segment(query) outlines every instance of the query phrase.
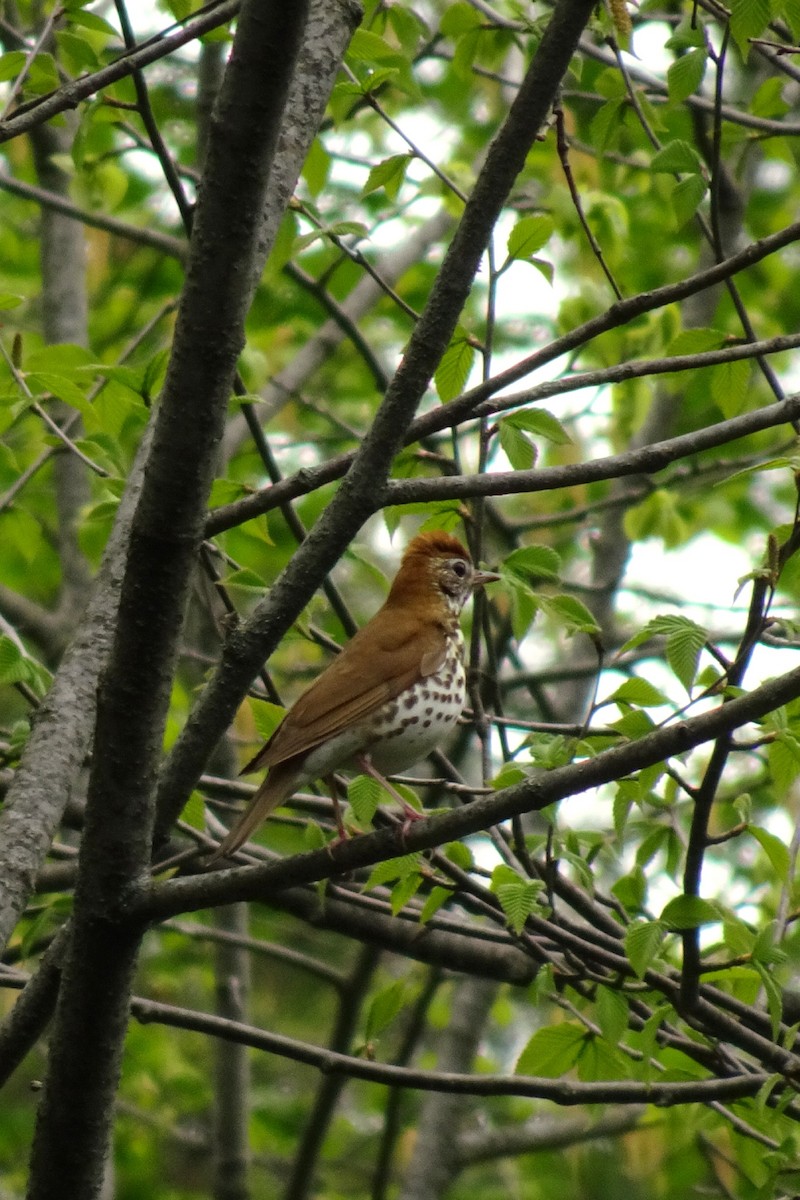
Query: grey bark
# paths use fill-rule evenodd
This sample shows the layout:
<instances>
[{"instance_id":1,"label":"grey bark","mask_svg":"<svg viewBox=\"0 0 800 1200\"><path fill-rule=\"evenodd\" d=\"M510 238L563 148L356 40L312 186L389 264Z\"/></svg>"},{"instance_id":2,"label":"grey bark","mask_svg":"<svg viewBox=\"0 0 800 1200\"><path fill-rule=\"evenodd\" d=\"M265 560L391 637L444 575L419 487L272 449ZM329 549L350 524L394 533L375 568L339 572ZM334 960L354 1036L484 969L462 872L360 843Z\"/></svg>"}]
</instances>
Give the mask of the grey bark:
<instances>
[{"instance_id":1,"label":"grey bark","mask_svg":"<svg viewBox=\"0 0 800 1200\"><path fill-rule=\"evenodd\" d=\"M112 650L100 693L71 943L65 962L47 1077L37 1119L29 1194L30 1200L94 1200L102 1185L133 976L142 928L124 919L129 902L147 887L153 815L153 788L190 577L202 535L202 522L258 263L259 220L294 61L307 15L307 6L253 1L242 5L231 57L213 121L207 165L195 217L190 256L172 352L141 496L135 513Z\"/></svg>"}]
</instances>

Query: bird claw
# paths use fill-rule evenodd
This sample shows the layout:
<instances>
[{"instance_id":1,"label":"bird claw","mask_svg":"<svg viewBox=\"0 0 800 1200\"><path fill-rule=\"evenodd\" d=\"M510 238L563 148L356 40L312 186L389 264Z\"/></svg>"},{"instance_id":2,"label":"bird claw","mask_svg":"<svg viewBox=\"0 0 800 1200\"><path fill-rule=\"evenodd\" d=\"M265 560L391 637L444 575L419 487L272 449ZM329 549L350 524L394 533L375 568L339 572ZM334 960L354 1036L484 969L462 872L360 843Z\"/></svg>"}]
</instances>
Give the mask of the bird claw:
<instances>
[{"instance_id":1,"label":"bird claw","mask_svg":"<svg viewBox=\"0 0 800 1200\"><path fill-rule=\"evenodd\" d=\"M404 851L406 848L406 838L414 823L425 818L425 814L420 812L408 805L403 804L403 818L401 823L398 818L397 825L398 840Z\"/></svg>"}]
</instances>

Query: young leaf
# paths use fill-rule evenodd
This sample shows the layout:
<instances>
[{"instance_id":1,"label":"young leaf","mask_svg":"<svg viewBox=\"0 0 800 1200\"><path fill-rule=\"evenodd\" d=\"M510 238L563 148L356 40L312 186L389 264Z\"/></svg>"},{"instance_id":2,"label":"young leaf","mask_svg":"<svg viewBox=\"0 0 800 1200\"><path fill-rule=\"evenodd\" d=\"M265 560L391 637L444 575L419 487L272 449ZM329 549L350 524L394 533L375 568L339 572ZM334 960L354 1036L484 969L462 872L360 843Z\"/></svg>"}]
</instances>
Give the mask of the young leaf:
<instances>
[{"instance_id":1,"label":"young leaf","mask_svg":"<svg viewBox=\"0 0 800 1200\"><path fill-rule=\"evenodd\" d=\"M634 705L646 708L663 706L669 703L663 693L648 681L639 677L626 680L609 698L610 702L626 705Z\"/></svg>"},{"instance_id":2,"label":"young leaf","mask_svg":"<svg viewBox=\"0 0 800 1200\"><path fill-rule=\"evenodd\" d=\"M417 891L423 882L422 875L417 872L412 872L401 879L391 890L390 903L393 915L397 916Z\"/></svg>"},{"instance_id":3,"label":"young leaf","mask_svg":"<svg viewBox=\"0 0 800 1200\"><path fill-rule=\"evenodd\" d=\"M725 417L730 418L742 412L747 406L751 366L746 360L721 363L712 368L710 390L713 399Z\"/></svg>"},{"instance_id":4,"label":"young leaf","mask_svg":"<svg viewBox=\"0 0 800 1200\"><path fill-rule=\"evenodd\" d=\"M181 813L181 820L193 828L199 830L204 830L206 825L205 812L205 800L203 796L199 791L193 790Z\"/></svg>"},{"instance_id":5,"label":"young leaf","mask_svg":"<svg viewBox=\"0 0 800 1200\"><path fill-rule=\"evenodd\" d=\"M773 975L762 962L754 960L754 966L760 976L767 1002L767 1006L771 1023L773 1039L777 1041L783 1016L783 999L781 989Z\"/></svg>"},{"instance_id":6,"label":"young leaf","mask_svg":"<svg viewBox=\"0 0 800 1200\"><path fill-rule=\"evenodd\" d=\"M368 1008L365 1026L365 1040L369 1042L374 1040L395 1020L408 1000L406 982L402 980L397 980L380 991L372 1000Z\"/></svg>"},{"instance_id":7,"label":"young leaf","mask_svg":"<svg viewBox=\"0 0 800 1200\"><path fill-rule=\"evenodd\" d=\"M565 1074L574 1067L579 1058L589 1034L583 1026L566 1022L561 1024L540 1029L532 1037L519 1057L515 1069L515 1074L539 1076L554 1078Z\"/></svg>"},{"instance_id":8,"label":"young leaf","mask_svg":"<svg viewBox=\"0 0 800 1200\"><path fill-rule=\"evenodd\" d=\"M508 255L510 259L525 259L529 258L541 249L547 242L554 232L554 222L550 216L536 214L521 218L512 229L507 242Z\"/></svg>"},{"instance_id":9,"label":"young leaf","mask_svg":"<svg viewBox=\"0 0 800 1200\"><path fill-rule=\"evenodd\" d=\"M454 894L452 890L443 886L438 886L433 888L424 903L419 916L420 924L424 925L452 898Z\"/></svg>"},{"instance_id":10,"label":"young leaf","mask_svg":"<svg viewBox=\"0 0 800 1200\"><path fill-rule=\"evenodd\" d=\"M504 420L527 432L543 437L556 444L571 444L572 440L569 434L560 421L547 410L539 408L528 408L509 414Z\"/></svg>"},{"instance_id":11,"label":"young leaf","mask_svg":"<svg viewBox=\"0 0 800 1200\"><path fill-rule=\"evenodd\" d=\"M463 870L468 871L472 869L474 865L474 861L472 852L468 846L461 842L450 842L444 849L445 856L452 862Z\"/></svg>"},{"instance_id":12,"label":"young leaf","mask_svg":"<svg viewBox=\"0 0 800 1200\"><path fill-rule=\"evenodd\" d=\"M363 826L370 824L379 805L383 800L385 795L384 790L376 779L363 775L358 775L349 782L347 794L348 801L358 822Z\"/></svg>"},{"instance_id":13,"label":"young leaf","mask_svg":"<svg viewBox=\"0 0 800 1200\"><path fill-rule=\"evenodd\" d=\"M434 380L441 401L445 404L460 394L470 374L475 353L475 349L469 340L468 334L462 327L458 327L435 373Z\"/></svg>"},{"instance_id":14,"label":"young leaf","mask_svg":"<svg viewBox=\"0 0 800 1200\"><path fill-rule=\"evenodd\" d=\"M667 932L666 927L659 921L650 921L642 920L629 925L625 935L625 952L638 978L643 979L655 958Z\"/></svg>"},{"instance_id":15,"label":"young leaf","mask_svg":"<svg viewBox=\"0 0 800 1200\"><path fill-rule=\"evenodd\" d=\"M421 860L420 854L410 854L376 863L363 889L367 891L389 882L404 878L413 873L418 873Z\"/></svg>"},{"instance_id":16,"label":"young leaf","mask_svg":"<svg viewBox=\"0 0 800 1200\"><path fill-rule=\"evenodd\" d=\"M491 889L498 899L509 924L515 932L521 932L527 919L537 906L538 898L544 887L542 881L525 879L510 868L502 864L493 870Z\"/></svg>"},{"instance_id":17,"label":"young leaf","mask_svg":"<svg viewBox=\"0 0 800 1200\"><path fill-rule=\"evenodd\" d=\"M597 990L597 1018L604 1037L612 1044L616 1044L620 1041L628 1026L629 1012L629 1005L625 996L619 991L609 987L599 986Z\"/></svg>"},{"instance_id":18,"label":"young leaf","mask_svg":"<svg viewBox=\"0 0 800 1200\"><path fill-rule=\"evenodd\" d=\"M667 143L654 156L650 164L652 172L673 174L682 173L698 174L701 169L701 162L695 149L690 143L679 139Z\"/></svg>"},{"instance_id":19,"label":"young leaf","mask_svg":"<svg viewBox=\"0 0 800 1200\"><path fill-rule=\"evenodd\" d=\"M579 633L595 636L600 633L600 628L588 608L574 596L563 594L547 597L542 597L540 601L541 607L563 625L568 636Z\"/></svg>"},{"instance_id":20,"label":"young leaf","mask_svg":"<svg viewBox=\"0 0 800 1200\"><path fill-rule=\"evenodd\" d=\"M515 424L506 419L501 419L498 423L498 432L500 444L513 470L518 471L527 471L533 467L537 458L537 449L524 432L519 429Z\"/></svg>"},{"instance_id":21,"label":"young leaf","mask_svg":"<svg viewBox=\"0 0 800 1200\"><path fill-rule=\"evenodd\" d=\"M282 706L256 698L250 698L249 703L250 708L259 738L264 741L268 741L285 715L286 710Z\"/></svg>"},{"instance_id":22,"label":"young leaf","mask_svg":"<svg viewBox=\"0 0 800 1200\"><path fill-rule=\"evenodd\" d=\"M401 186L404 181L407 168L413 157L410 153L391 156L383 160L371 169L361 194L365 196L381 188L384 189L390 200L396 200Z\"/></svg>"},{"instance_id":23,"label":"young leaf","mask_svg":"<svg viewBox=\"0 0 800 1200\"><path fill-rule=\"evenodd\" d=\"M765 829L755 825L748 825L748 831L759 843L767 856L779 882L785 882L788 876L790 864L789 850L783 841Z\"/></svg>"},{"instance_id":24,"label":"young leaf","mask_svg":"<svg viewBox=\"0 0 800 1200\"><path fill-rule=\"evenodd\" d=\"M668 69L667 78L670 101L674 104L680 103L699 89L705 74L707 59L707 53L705 48L693 48L675 60Z\"/></svg>"},{"instance_id":25,"label":"young leaf","mask_svg":"<svg viewBox=\"0 0 800 1200\"><path fill-rule=\"evenodd\" d=\"M681 229L687 222L693 218L708 189L708 185L700 174L689 174L675 183L671 196L676 228Z\"/></svg>"},{"instance_id":26,"label":"young leaf","mask_svg":"<svg viewBox=\"0 0 800 1200\"><path fill-rule=\"evenodd\" d=\"M759 37L764 31L770 19L770 7L769 0L732 0L730 9L731 13L730 24L731 33L742 55L746 59L749 52L749 39Z\"/></svg>"},{"instance_id":27,"label":"young leaf","mask_svg":"<svg viewBox=\"0 0 800 1200\"><path fill-rule=\"evenodd\" d=\"M558 579L561 566L561 559L557 552L547 545L531 545L513 551L507 556L502 565L502 571L511 575L517 580L529 587L545 581Z\"/></svg>"},{"instance_id":28,"label":"young leaf","mask_svg":"<svg viewBox=\"0 0 800 1200\"><path fill-rule=\"evenodd\" d=\"M649 622L647 626L627 642L620 653L636 647L654 636L662 635L666 637L666 648L667 660L672 670L689 693L697 672L700 653L708 638L708 631L688 618L678 615L667 614L655 618Z\"/></svg>"},{"instance_id":29,"label":"young leaf","mask_svg":"<svg viewBox=\"0 0 800 1200\"><path fill-rule=\"evenodd\" d=\"M666 904L660 916L659 921L670 930L678 930L698 928L704 925L720 921L721 914L719 906L712 902L697 896L687 895L681 895L674 898Z\"/></svg>"}]
</instances>

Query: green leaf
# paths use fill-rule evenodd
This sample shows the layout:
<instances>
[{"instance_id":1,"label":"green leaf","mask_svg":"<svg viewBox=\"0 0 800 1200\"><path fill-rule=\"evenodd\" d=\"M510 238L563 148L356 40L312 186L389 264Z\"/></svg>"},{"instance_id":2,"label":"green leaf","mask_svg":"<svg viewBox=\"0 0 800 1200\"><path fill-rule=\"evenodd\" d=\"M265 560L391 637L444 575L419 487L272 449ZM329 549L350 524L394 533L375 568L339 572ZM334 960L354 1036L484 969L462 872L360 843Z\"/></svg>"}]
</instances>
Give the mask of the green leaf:
<instances>
[{"instance_id":1,"label":"green leaf","mask_svg":"<svg viewBox=\"0 0 800 1200\"><path fill-rule=\"evenodd\" d=\"M422 861L422 855L414 853L386 860L375 865L363 889L368 891L389 882L405 878L411 874L419 872Z\"/></svg>"},{"instance_id":2,"label":"green leaf","mask_svg":"<svg viewBox=\"0 0 800 1200\"><path fill-rule=\"evenodd\" d=\"M711 369L711 395L725 417L729 419L743 412L747 406L751 373L751 365L746 359L718 364Z\"/></svg>"},{"instance_id":3,"label":"green leaf","mask_svg":"<svg viewBox=\"0 0 800 1200\"><path fill-rule=\"evenodd\" d=\"M583 1025L565 1022L561 1024L540 1029L531 1038L519 1057L515 1069L515 1074L554 1078L565 1074L576 1065L589 1034Z\"/></svg>"},{"instance_id":4,"label":"green leaf","mask_svg":"<svg viewBox=\"0 0 800 1200\"><path fill-rule=\"evenodd\" d=\"M643 979L657 955L667 931L665 926L659 921L640 920L630 925L625 934L625 951L634 971L639 978Z\"/></svg>"},{"instance_id":5,"label":"green leaf","mask_svg":"<svg viewBox=\"0 0 800 1200\"><path fill-rule=\"evenodd\" d=\"M311 194L316 199L324 189L328 181L331 167L331 157L318 137L312 143L306 158L302 173Z\"/></svg>"},{"instance_id":6,"label":"green leaf","mask_svg":"<svg viewBox=\"0 0 800 1200\"><path fill-rule=\"evenodd\" d=\"M672 203L675 219L676 228L681 229L687 222L693 218L708 189L708 185L700 174L689 174L675 184L672 193Z\"/></svg>"},{"instance_id":7,"label":"green leaf","mask_svg":"<svg viewBox=\"0 0 800 1200\"><path fill-rule=\"evenodd\" d=\"M26 60L26 55L23 51L17 50L13 50L1 55L0 56L0 82L6 82L17 76L24 67Z\"/></svg>"},{"instance_id":8,"label":"green leaf","mask_svg":"<svg viewBox=\"0 0 800 1200\"><path fill-rule=\"evenodd\" d=\"M418 890L423 881L423 876L418 872L408 874L391 889L390 904L393 915L396 917Z\"/></svg>"},{"instance_id":9,"label":"green leaf","mask_svg":"<svg viewBox=\"0 0 800 1200\"><path fill-rule=\"evenodd\" d=\"M687 527L680 514L678 498L670 491L665 489L656 489L640 503L630 507L625 514L624 523L625 532L632 541L641 541L650 538L661 538L668 550L684 543L688 535Z\"/></svg>"},{"instance_id":10,"label":"green leaf","mask_svg":"<svg viewBox=\"0 0 800 1200\"><path fill-rule=\"evenodd\" d=\"M686 617L671 614L659 616L650 621L646 627L633 637L621 648L620 654L636 647L652 637L662 635L666 637L666 651L668 664L689 693L697 672L700 652L708 639L708 631Z\"/></svg>"},{"instance_id":11,"label":"green leaf","mask_svg":"<svg viewBox=\"0 0 800 1200\"><path fill-rule=\"evenodd\" d=\"M622 780L617 786L614 794L612 814L615 834L618 840L623 840L629 815L634 805L638 788L630 786L634 781Z\"/></svg>"},{"instance_id":12,"label":"green leaf","mask_svg":"<svg viewBox=\"0 0 800 1200\"><path fill-rule=\"evenodd\" d=\"M0 682L5 683L27 682L29 677L29 669L24 652L19 645L9 637L2 635L0 639Z\"/></svg>"},{"instance_id":13,"label":"green leaf","mask_svg":"<svg viewBox=\"0 0 800 1200\"><path fill-rule=\"evenodd\" d=\"M448 37L458 37L479 27L481 23L481 17L474 7L464 0L457 0L457 2L447 6L444 12L439 26L441 33Z\"/></svg>"},{"instance_id":14,"label":"green leaf","mask_svg":"<svg viewBox=\"0 0 800 1200\"><path fill-rule=\"evenodd\" d=\"M405 980L397 980L383 989L373 998L368 1007L365 1025L365 1040L371 1042L383 1032L397 1017L408 1002L408 990Z\"/></svg>"},{"instance_id":15,"label":"green leaf","mask_svg":"<svg viewBox=\"0 0 800 1200\"><path fill-rule=\"evenodd\" d=\"M490 781L491 785L494 789L499 790L512 786L523 781L526 777L525 771L520 767L514 763L505 763L497 774Z\"/></svg>"},{"instance_id":16,"label":"green leaf","mask_svg":"<svg viewBox=\"0 0 800 1200\"><path fill-rule=\"evenodd\" d=\"M59 86L60 81L57 67L52 54L40 51L31 62L25 86L39 95L53 90Z\"/></svg>"},{"instance_id":17,"label":"green leaf","mask_svg":"<svg viewBox=\"0 0 800 1200\"><path fill-rule=\"evenodd\" d=\"M193 790L181 813L180 819L192 828L199 830L205 830L206 824L205 799L203 795L197 790Z\"/></svg>"},{"instance_id":18,"label":"green leaf","mask_svg":"<svg viewBox=\"0 0 800 1200\"><path fill-rule=\"evenodd\" d=\"M510 926L518 933L522 930L527 919L537 907L539 897L545 886L540 880L528 880L503 864L495 868L492 874L491 890L497 897Z\"/></svg>"},{"instance_id":19,"label":"green leaf","mask_svg":"<svg viewBox=\"0 0 800 1200\"><path fill-rule=\"evenodd\" d=\"M295 238L295 247L297 251L305 249L316 241L331 237L343 238L352 236L357 239L362 239L368 236L368 229L363 223L352 221L341 221L331 225L316 229Z\"/></svg>"},{"instance_id":20,"label":"green leaf","mask_svg":"<svg viewBox=\"0 0 800 1200\"><path fill-rule=\"evenodd\" d=\"M531 587L546 581L553 581L558 579L561 567L561 559L557 552L547 545L530 545L511 552L504 561L501 568L502 573L510 575L527 587Z\"/></svg>"},{"instance_id":21,"label":"green leaf","mask_svg":"<svg viewBox=\"0 0 800 1200\"><path fill-rule=\"evenodd\" d=\"M522 430L547 439L555 444L565 445L573 443L571 437L560 421L548 411L540 408L528 408L509 414L503 420Z\"/></svg>"},{"instance_id":22,"label":"green leaf","mask_svg":"<svg viewBox=\"0 0 800 1200\"><path fill-rule=\"evenodd\" d=\"M787 961L787 953L775 941L777 925L774 920L769 922L760 929L756 937L752 951L753 959L768 965L782 964Z\"/></svg>"},{"instance_id":23,"label":"green leaf","mask_svg":"<svg viewBox=\"0 0 800 1200\"><path fill-rule=\"evenodd\" d=\"M231 572L224 576L222 581L226 589L245 593L262 595L265 590L265 580L250 568L241 568Z\"/></svg>"},{"instance_id":24,"label":"green leaf","mask_svg":"<svg viewBox=\"0 0 800 1200\"><path fill-rule=\"evenodd\" d=\"M559 623L563 626L568 636L579 633L583 633L593 637L600 634L600 628L589 610L582 602L572 595L560 594L555 596L541 597L540 602L541 607Z\"/></svg>"},{"instance_id":25,"label":"green leaf","mask_svg":"<svg viewBox=\"0 0 800 1200\"><path fill-rule=\"evenodd\" d=\"M685 100L700 88L705 74L707 59L707 53L705 48L695 48L676 59L667 70L667 78L670 101L674 104L678 104Z\"/></svg>"},{"instance_id":26,"label":"green leaf","mask_svg":"<svg viewBox=\"0 0 800 1200\"><path fill-rule=\"evenodd\" d=\"M693 929L720 921L721 915L719 906L713 902L709 901L697 896L687 895L681 895L674 898L667 903L662 911L659 920L663 925L671 930Z\"/></svg>"},{"instance_id":27,"label":"green leaf","mask_svg":"<svg viewBox=\"0 0 800 1200\"><path fill-rule=\"evenodd\" d=\"M780 883L785 883L789 875L790 863L789 850L783 842L777 837L763 828L755 825L748 825L748 832L758 841L768 858L777 878Z\"/></svg>"},{"instance_id":28,"label":"green leaf","mask_svg":"<svg viewBox=\"0 0 800 1200\"><path fill-rule=\"evenodd\" d=\"M454 893L451 889L441 886L436 886L431 891L424 903L419 916L420 924L424 925L453 897Z\"/></svg>"},{"instance_id":29,"label":"green leaf","mask_svg":"<svg viewBox=\"0 0 800 1200\"><path fill-rule=\"evenodd\" d=\"M276 729L283 719L286 713L286 709L279 705L252 696L248 702L259 738L265 742L269 740Z\"/></svg>"},{"instance_id":30,"label":"green leaf","mask_svg":"<svg viewBox=\"0 0 800 1200\"><path fill-rule=\"evenodd\" d=\"M397 48L374 32L361 27L354 32L348 47L348 56L359 61L370 62L387 60L391 61L402 57Z\"/></svg>"},{"instance_id":31,"label":"green leaf","mask_svg":"<svg viewBox=\"0 0 800 1200\"><path fill-rule=\"evenodd\" d=\"M554 232L554 222L550 216L536 214L521 218L514 226L509 235L507 243L508 257L513 260L520 259L529 259L545 245Z\"/></svg>"},{"instance_id":32,"label":"green leaf","mask_svg":"<svg viewBox=\"0 0 800 1200\"><path fill-rule=\"evenodd\" d=\"M779 6L779 10L787 21L791 29L793 39L796 43L800 38L800 0L782 0Z\"/></svg>"},{"instance_id":33,"label":"green leaf","mask_svg":"<svg viewBox=\"0 0 800 1200\"><path fill-rule=\"evenodd\" d=\"M383 187L390 200L396 200L401 186L405 179L407 169L413 157L410 153L390 156L374 166L370 171L367 180L362 189L361 195L365 196Z\"/></svg>"},{"instance_id":34,"label":"green leaf","mask_svg":"<svg viewBox=\"0 0 800 1200\"><path fill-rule=\"evenodd\" d=\"M633 869L626 875L617 880L610 890L630 913L638 913L643 909L647 891L647 881L641 866L637 863Z\"/></svg>"},{"instance_id":35,"label":"green leaf","mask_svg":"<svg viewBox=\"0 0 800 1200\"><path fill-rule=\"evenodd\" d=\"M359 775L348 782L347 796L348 801L359 824L366 826L370 824L380 803L385 799L385 790L378 781L370 776Z\"/></svg>"},{"instance_id":36,"label":"green leaf","mask_svg":"<svg viewBox=\"0 0 800 1200\"><path fill-rule=\"evenodd\" d=\"M789 789L795 781L800 773L800 742L793 734L782 728L776 734L767 749L768 762L774 785L781 797L785 797Z\"/></svg>"},{"instance_id":37,"label":"green leaf","mask_svg":"<svg viewBox=\"0 0 800 1200\"><path fill-rule=\"evenodd\" d=\"M777 1041L783 1016L783 1001L781 989L774 976L762 962L754 960L753 964L761 979L767 1001L767 1006L771 1023L773 1039Z\"/></svg>"},{"instance_id":38,"label":"green leaf","mask_svg":"<svg viewBox=\"0 0 800 1200\"><path fill-rule=\"evenodd\" d=\"M455 398L461 393L471 371L476 348L471 344L466 330L459 326L435 373L434 380L441 402L446 403Z\"/></svg>"},{"instance_id":39,"label":"green leaf","mask_svg":"<svg viewBox=\"0 0 800 1200\"><path fill-rule=\"evenodd\" d=\"M625 110L625 100L621 97L614 97L600 107L592 120L590 128L592 141L596 147L598 154L602 154L613 145L615 136L621 127L621 118Z\"/></svg>"},{"instance_id":40,"label":"green leaf","mask_svg":"<svg viewBox=\"0 0 800 1200\"><path fill-rule=\"evenodd\" d=\"M78 25L94 32L104 33L118 42L119 35L112 25L102 17L86 9L79 4L66 4L66 14L70 25Z\"/></svg>"},{"instance_id":41,"label":"green leaf","mask_svg":"<svg viewBox=\"0 0 800 1200\"><path fill-rule=\"evenodd\" d=\"M589 1035L586 1039L577 1063L578 1078L583 1081L598 1081L630 1076L630 1060L605 1038Z\"/></svg>"},{"instance_id":42,"label":"green leaf","mask_svg":"<svg viewBox=\"0 0 800 1200\"><path fill-rule=\"evenodd\" d=\"M653 172L674 174L681 173L697 174L701 172L702 164L697 152L690 143L680 139L676 139L667 143L656 153L651 161L650 167Z\"/></svg>"},{"instance_id":43,"label":"green leaf","mask_svg":"<svg viewBox=\"0 0 800 1200\"><path fill-rule=\"evenodd\" d=\"M533 257L525 261L538 270L551 286L554 278L555 269L552 262L538 257Z\"/></svg>"},{"instance_id":44,"label":"green leaf","mask_svg":"<svg viewBox=\"0 0 800 1200\"><path fill-rule=\"evenodd\" d=\"M626 680L610 697L608 701L620 704L644 707L659 707L670 703L663 693L647 680L637 677Z\"/></svg>"},{"instance_id":45,"label":"green leaf","mask_svg":"<svg viewBox=\"0 0 800 1200\"><path fill-rule=\"evenodd\" d=\"M726 336L724 332L713 328L706 328L697 327L682 330L669 344L666 352L668 356L677 356L692 355L719 348L724 344Z\"/></svg>"},{"instance_id":46,"label":"green leaf","mask_svg":"<svg viewBox=\"0 0 800 1200\"><path fill-rule=\"evenodd\" d=\"M449 843L444 848L444 853L448 860L458 867L465 871L471 870L474 866L474 860L472 852L466 844L457 841Z\"/></svg>"},{"instance_id":47,"label":"green leaf","mask_svg":"<svg viewBox=\"0 0 800 1200\"><path fill-rule=\"evenodd\" d=\"M574 739L570 739L558 734L535 733L526 738L525 744L529 747L531 763L540 769L547 770L570 763L574 750Z\"/></svg>"},{"instance_id":48,"label":"green leaf","mask_svg":"<svg viewBox=\"0 0 800 1200\"><path fill-rule=\"evenodd\" d=\"M618 1043L628 1028L629 1012L628 1000L620 991L600 985L597 990L596 1004L597 1018L604 1037L612 1044Z\"/></svg>"},{"instance_id":49,"label":"green leaf","mask_svg":"<svg viewBox=\"0 0 800 1200\"><path fill-rule=\"evenodd\" d=\"M790 106L785 99L783 93L787 80L781 77L773 77L766 80L757 90L749 107L751 113L755 116L770 118L779 118L783 116L790 110Z\"/></svg>"},{"instance_id":50,"label":"green leaf","mask_svg":"<svg viewBox=\"0 0 800 1200\"><path fill-rule=\"evenodd\" d=\"M68 30L58 30L55 35L61 58L69 71L74 74L96 70L100 65L100 61L91 43L88 39Z\"/></svg>"},{"instance_id":51,"label":"green leaf","mask_svg":"<svg viewBox=\"0 0 800 1200\"><path fill-rule=\"evenodd\" d=\"M749 53L749 39L758 37L765 31L770 19L770 7L769 0L732 0L730 9L731 13L730 24L731 33L742 55L746 59Z\"/></svg>"},{"instance_id":52,"label":"green leaf","mask_svg":"<svg viewBox=\"0 0 800 1200\"><path fill-rule=\"evenodd\" d=\"M525 434L514 423L502 418L497 424L500 445L514 471L526 471L531 469L535 464L538 452L536 447Z\"/></svg>"}]
</instances>

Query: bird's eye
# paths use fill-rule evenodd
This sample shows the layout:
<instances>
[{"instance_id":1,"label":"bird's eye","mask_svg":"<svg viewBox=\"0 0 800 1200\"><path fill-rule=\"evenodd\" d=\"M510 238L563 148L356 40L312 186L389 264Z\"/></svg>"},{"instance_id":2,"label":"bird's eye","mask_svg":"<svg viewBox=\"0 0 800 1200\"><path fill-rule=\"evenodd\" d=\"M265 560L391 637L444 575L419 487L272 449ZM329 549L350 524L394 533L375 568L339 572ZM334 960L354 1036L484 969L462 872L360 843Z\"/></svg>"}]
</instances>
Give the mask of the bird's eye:
<instances>
[{"instance_id":1,"label":"bird's eye","mask_svg":"<svg viewBox=\"0 0 800 1200\"><path fill-rule=\"evenodd\" d=\"M466 576L467 570L467 565L462 559L455 559L451 564L454 574L458 577L462 579Z\"/></svg>"}]
</instances>

